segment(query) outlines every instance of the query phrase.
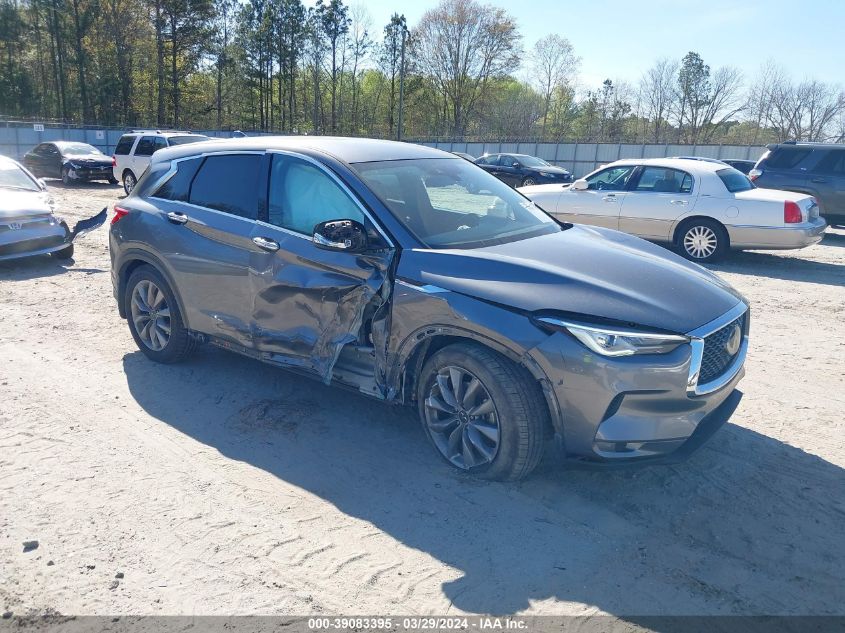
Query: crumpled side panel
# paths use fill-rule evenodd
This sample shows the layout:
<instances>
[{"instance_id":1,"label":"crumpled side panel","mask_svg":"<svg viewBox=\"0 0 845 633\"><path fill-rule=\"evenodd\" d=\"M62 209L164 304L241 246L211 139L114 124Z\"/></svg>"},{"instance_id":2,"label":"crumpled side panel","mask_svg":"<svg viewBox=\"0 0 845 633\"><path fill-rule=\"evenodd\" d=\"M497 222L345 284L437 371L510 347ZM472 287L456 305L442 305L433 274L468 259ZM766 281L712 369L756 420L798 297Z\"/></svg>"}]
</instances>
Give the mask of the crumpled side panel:
<instances>
[{"instance_id":1,"label":"crumpled side panel","mask_svg":"<svg viewBox=\"0 0 845 633\"><path fill-rule=\"evenodd\" d=\"M253 282L256 286L253 314L253 339L258 349L268 354L268 360L316 372L326 384L331 381L332 371L343 346L358 341L365 310L372 300L381 301L377 295L384 284L391 256L377 257L360 256L353 258L348 254L325 251L320 253L321 263L302 259L291 252L272 259L272 269L253 271Z\"/></svg>"}]
</instances>

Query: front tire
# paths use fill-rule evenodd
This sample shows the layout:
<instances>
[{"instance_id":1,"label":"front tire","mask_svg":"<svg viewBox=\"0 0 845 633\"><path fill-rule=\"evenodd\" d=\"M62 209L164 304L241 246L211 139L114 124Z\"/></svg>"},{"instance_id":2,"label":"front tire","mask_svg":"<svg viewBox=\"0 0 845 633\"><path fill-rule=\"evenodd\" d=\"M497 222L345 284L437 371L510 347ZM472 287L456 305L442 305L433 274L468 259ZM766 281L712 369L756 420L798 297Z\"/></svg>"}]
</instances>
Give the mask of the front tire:
<instances>
[{"instance_id":1,"label":"front tire","mask_svg":"<svg viewBox=\"0 0 845 633\"><path fill-rule=\"evenodd\" d=\"M115 178L113 177L109 177L108 179L108 183L112 185L114 185L118 184L119 181Z\"/></svg>"},{"instance_id":2,"label":"front tire","mask_svg":"<svg viewBox=\"0 0 845 633\"><path fill-rule=\"evenodd\" d=\"M126 195L130 195L134 189L137 183L137 179L131 171L127 170L123 175L123 187Z\"/></svg>"},{"instance_id":3,"label":"front tire","mask_svg":"<svg viewBox=\"0 0 845 633\"><path fill-rule=\"evenodd\" d=\"M676 238L676 245L684 257L697 263L709 263L714 262L722 258L729 248L729 237L723 226L716 221L705 218L697 218L685 222L678 231Z\"/></svg>"},{"instance_id":4,"label":"front tire","mask_svg":"<svg viewBox=\"0 0 845 633\"><path fill-rule=\"evenodd\" d=\"M535 185L536 183L535 179L531 177L527 177L525 178L524 178L521 185L522 187L531 186Z\"/></svg>"},{"instance_id":5,"label":"front tire","mask_svg":"<svg viewBox=\"0 0 845 633\"><path fill-rule=\"evenodd\" d=\"M63 166L61 172L61 178L63 185L68 186L72 185L74 181L70 176L69 169L67 166Z\"/></svg>"},{"instance_id":6,"label":"front tire","mask_svg":"<svg viewBox=\"0 0 845 633\"><path fill-rule=\"evenodd\" d=\"M440 455L455 468L494 480L517 480L525 478L535 469L542 457L546 431L549 423L549 413L539 386L526 370L498 353L473 343L460 343L448 346L435 353L425 364L420 377L417 396L420 417L426 434Z\"/></svg>"},{"instance_id":7,"label":"front tire","mask_svg":"<svg viewBox=\"0 0 845 633\"><path fill-rule=\"evenodd\" d=\"M124 298L130 331L138 347L147 357L156 362L168 364L182 361L194 352L196 345L196 341L185 328L174 293L162 275L151 266L142 266L133 272L128 281Z\"/></svg>"},{"instance_id":8,"label":"front tire","mask_svg":"<svg viewBox=\"0 0 845 633\"><path fill-rule=\"evenodd\" d=\"M69 244L68 246L60 250L51 252L50 255L57 259L71 259L74 254L74 244Z\"/></svg>"}]
</instances>

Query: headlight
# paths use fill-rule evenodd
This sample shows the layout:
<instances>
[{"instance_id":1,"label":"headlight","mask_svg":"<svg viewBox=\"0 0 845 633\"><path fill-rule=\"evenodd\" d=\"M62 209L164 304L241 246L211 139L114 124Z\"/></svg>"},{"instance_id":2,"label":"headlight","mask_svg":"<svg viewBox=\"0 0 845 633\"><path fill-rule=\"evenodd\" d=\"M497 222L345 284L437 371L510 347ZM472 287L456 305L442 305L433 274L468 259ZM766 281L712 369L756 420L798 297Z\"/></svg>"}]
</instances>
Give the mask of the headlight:
<instances>
[{"instance_id":1,"label":"headlight","mask_svg":"<svg viewBox=\"0 0 845 633\"><path fill-rule=\"evenodd\" d=\"M554 175L550 173L544 172L540 172L539 174L541 177L552 178L554 177Z\"/></svg>"},{"instance_id":2,"label":"headlight","mask_svg":"<svg viewBox=\"0 0 845 633\"><path fill-rule=\"evenodd\" d=\"M633 329L596 326L549 317L542 317L534 319L542 328L568 332L589 349L603 356L616 357L627 356L637 354L662 354L669 353L680 345L688 342L690 338L680 335L655 333Z\"/></svg>"}]
</instances>

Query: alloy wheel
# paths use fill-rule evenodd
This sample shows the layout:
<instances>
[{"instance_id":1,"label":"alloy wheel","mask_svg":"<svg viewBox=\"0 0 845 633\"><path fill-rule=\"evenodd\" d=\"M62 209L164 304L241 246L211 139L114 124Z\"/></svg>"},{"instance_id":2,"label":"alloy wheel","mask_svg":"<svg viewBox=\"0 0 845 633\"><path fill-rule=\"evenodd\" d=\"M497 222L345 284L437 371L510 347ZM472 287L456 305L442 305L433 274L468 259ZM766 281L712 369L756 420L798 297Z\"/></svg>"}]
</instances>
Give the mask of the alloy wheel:
<instances>
[{"instance_id":1,"label":"alloy wheel","mask_svg":"<svg viewBox=\"0 0 845 633\"><path fill-rule=\"evenodd\" d=\"M497 411L489 393L478 377L462 367L448 366L439 370L424 404L426 426L434 443L443 456L459 469L467 470L491 463L497 455L500 441L500 429Z\"/></svg>"},{"instance_id":2,"label":"alloy wheel","mask_svg":"<svg viewBox=\"0 0 845 633\"><path fill-rule=\"evenodd\" d=\"M526 178L525 178L523 182L523 186L532 186L536 184L534 179L530 177Z\"/></svg>"},{"instance_id":3,"label":"alloy wheel","mask_svg":"<svg viewBox=\"0 0 845 633\"><path fill-rule=\"evenodd\" d=\"M170 309L164 292L151 281L145 279L140 281L133 290L131 297L131 315L136 332L144 345L153 351L161 351L166 347L170 339L171 331Z\"/></svg>"},{"instance_id":4,"label":"alloy wheel","mask_svg":"<svg viewBox=\"0 0 845 633\"><path fill-rule=\"evenodd\" d=\"M131 194L136 184L136 178L131 174L127 174L124 178L124 189L127 195Z\"/></svg>"},{"instance_id":5,"label":"alloy wheel","mask_svg":"<svg viewBox=\"0 0 845 633\"><path fill-rule=\"evenodd\" d=\"M692 258L699 259L705 259L713 255L716 251L718 247L718 237L712 228L706 226L699 225L691 227L685 234L683 241L683 246L685 250Z\"/></svg>"}]
</instances>

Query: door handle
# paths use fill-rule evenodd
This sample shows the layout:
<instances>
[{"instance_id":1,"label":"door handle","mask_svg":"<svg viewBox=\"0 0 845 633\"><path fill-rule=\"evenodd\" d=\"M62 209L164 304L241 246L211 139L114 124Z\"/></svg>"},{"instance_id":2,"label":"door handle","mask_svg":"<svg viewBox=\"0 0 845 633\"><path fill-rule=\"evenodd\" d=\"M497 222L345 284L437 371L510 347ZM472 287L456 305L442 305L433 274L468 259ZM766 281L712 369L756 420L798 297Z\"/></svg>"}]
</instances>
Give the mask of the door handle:
<instances>
[{"instance_id":1,"label":"door handle","mask_svg":"<svg viewBox=\"0 0 845 633\"><path fill-rule=\"evenodd\" d=\"M602 198L603 202L613 203L617 202L615 195L616 194L609 194Z\"/></svg>"},{"instance_id":2,"label":"door handle","mask_svg":"<svg viewBox=\"0 0 845 633\"><path fill-rule=\"evenodd\" d=\"M278 243L274 240L268 238L260 237L255 237L251 239L258 247L269 252L274 252L278 251L280 247Z\"/></svg>"},{"instance_id":3,"label":"door handle","mask_svg":"<svg viewBox=\"0 0 845 633\"><path fill-rule=\"evenodd\" d=\"M816 183L823 183L827 182L827 179L826 178L822 178L818 177L812 179L811 182Z\"/></svg>"},{"instance_id":4,"label":"door handle","mask_svg":"<svg viewBox=\"0 0 845 633\"><path fill-rule=\"evenodd\" d=\"M182 213L174 212L168 212L167 215L168 220L173 223L178 224L184 224L189 220L188 216Z\"/></svg>"},{"instance_id":5,"label":"door handle","mask_svg":"<svg viewBox=\"0 0 845 633\"><path fill-rule=\"evenodd\" d=\"M685 200L672 200L671 199L670 204L675 205L686 206L689 202Z\"/></svg>"}]
</instances>

